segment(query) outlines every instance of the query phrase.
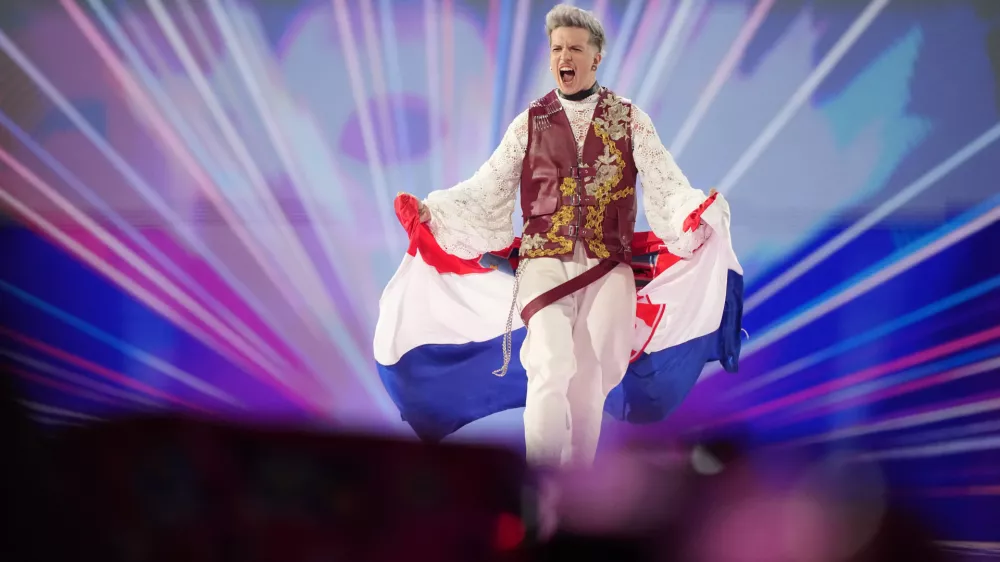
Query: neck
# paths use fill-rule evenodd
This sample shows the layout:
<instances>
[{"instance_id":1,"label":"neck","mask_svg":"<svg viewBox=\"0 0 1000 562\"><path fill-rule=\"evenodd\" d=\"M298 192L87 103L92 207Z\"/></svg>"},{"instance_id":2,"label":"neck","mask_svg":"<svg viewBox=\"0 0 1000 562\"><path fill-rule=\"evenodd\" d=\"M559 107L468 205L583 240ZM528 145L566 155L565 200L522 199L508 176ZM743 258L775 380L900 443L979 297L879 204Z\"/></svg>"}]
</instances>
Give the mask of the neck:
<instances>
[{"instance_id":1,"label":"neck","mask_svg":"<svg viewBox=\"0 0 1000 562\"><path fill-rule=\"evenodd\" d=\"M599 84L596 82L589 88L585 90L582 90L572 94L565 94L561 91L557 89L557 94L562 98L571 101L580 101L589 97L597 92L599 88Z\"/></svg>"}]
</instances>

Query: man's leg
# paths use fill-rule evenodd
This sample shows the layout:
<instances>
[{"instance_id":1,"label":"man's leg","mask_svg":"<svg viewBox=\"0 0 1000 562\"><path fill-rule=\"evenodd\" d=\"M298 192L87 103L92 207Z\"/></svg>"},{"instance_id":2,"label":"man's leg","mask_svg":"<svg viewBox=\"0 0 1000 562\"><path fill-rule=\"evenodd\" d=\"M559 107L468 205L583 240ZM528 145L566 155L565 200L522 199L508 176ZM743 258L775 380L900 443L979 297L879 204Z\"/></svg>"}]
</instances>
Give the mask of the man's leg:
<instances>
[{"instance_id":1,"label":"man's leg","mask_svg":"<svg viewBox=\"0 0 1000 562\"><path fill-rule=\"evenodd\" d=\"M558 467L565 460L570 448L570 415L567 395L569 384L577 369L577 362L573 352L573 323L576 299L571 295L542 309L530 319L526 338L521 350L521 361L527 372L528 383L524 416L526 451L528 462ZM551 258L530 259L524 266L518 297L519 306L523 307L537 296L566 281L575 273L573 263Z\"/></svg>"},{"instance_id":2,"label":"man's leg","mask_svg":"<svg viewBox=\"0 0 1000 562\"><path fill-rule=\"evenodd\" d=\"M573 346L579 368L569 387L569 399L572 427L572 461L586 467L593 463L598 444L605 400L608 394L622 379L627 369L632 349L636 300L634 277L631 268L619 264L613 271L599 281L584 289L578 296L578 308L573 330Z\"/></svg>"}]
</instances>

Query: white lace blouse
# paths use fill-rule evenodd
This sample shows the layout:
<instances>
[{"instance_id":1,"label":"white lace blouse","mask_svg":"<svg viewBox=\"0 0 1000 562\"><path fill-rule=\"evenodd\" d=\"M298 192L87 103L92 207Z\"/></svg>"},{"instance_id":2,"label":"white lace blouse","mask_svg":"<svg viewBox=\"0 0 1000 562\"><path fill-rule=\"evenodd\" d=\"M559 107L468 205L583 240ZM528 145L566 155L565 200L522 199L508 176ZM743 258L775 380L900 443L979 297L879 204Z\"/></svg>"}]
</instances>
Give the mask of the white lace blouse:
<instances>
[{"instance_id":1,"label":"white lace blouse","mask_svg":"<svg viewBox=\"0 0 1000 562\"><path fill-rule=\"evenodd\" d=\"M485 164L469 179L451 188L431 192L424 202L431 214L430 228L436 240L445 251L464 259L471 259L488 252L506 248L513 242L514 234L512 218L528 139L529 118L526 110L516 117L507 130L499 146ZM653 232L662 239L671 253L683 258L690 257L703 243L710 233L703 223L695 232L683 232L683 222L706 198L704 193L692 187L660 140L648 115L633 104L631 126L634 160L640 176L647 219ZM580 154L598 102L599 93L579 101L560 100L572 126Z\"/></svg>"}]
</instances>

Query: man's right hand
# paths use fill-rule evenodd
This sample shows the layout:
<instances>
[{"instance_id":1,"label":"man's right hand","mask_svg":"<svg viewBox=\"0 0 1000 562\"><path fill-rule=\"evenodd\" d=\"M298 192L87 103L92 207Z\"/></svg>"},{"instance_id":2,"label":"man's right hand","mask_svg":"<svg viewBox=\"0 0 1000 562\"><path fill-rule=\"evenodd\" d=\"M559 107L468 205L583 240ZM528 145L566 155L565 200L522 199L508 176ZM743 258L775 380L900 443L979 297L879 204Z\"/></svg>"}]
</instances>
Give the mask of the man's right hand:
<instances>
[{"instance_id":1,"label":"man's right hand","mask_svg":"<svg viewBox=\"0 0 1000 562\"><path fill-rule=\"evenodd\" d=\"M431 214L429 210L424 203L418 200L418 205L419 219L421 223L428 223L431 219ZM408 193L402 192L398 192L397 197L405 195L416 198Z\"/></svg>"}]
</instances>

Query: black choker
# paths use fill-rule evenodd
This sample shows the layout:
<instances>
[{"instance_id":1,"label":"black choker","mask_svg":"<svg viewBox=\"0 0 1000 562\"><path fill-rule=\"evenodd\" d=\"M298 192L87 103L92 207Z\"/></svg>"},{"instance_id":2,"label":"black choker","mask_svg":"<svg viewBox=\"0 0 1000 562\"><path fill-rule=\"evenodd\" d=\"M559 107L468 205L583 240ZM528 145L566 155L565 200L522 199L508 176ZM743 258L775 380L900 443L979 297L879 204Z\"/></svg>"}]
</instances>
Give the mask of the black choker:
<instances>
[{"instance_id":1,"label":"black choker","mask_svg":"<svg viewBox=\"0 0 1000 562\"><path fill-rule=\"evenodd\" d=\"M596 80L592 87L586 90L582 90L573 94L565 94L557 89L557 95L562 98L571 101L581 101L595 94L600 87Z\"/></svg>"}]
</instances>

